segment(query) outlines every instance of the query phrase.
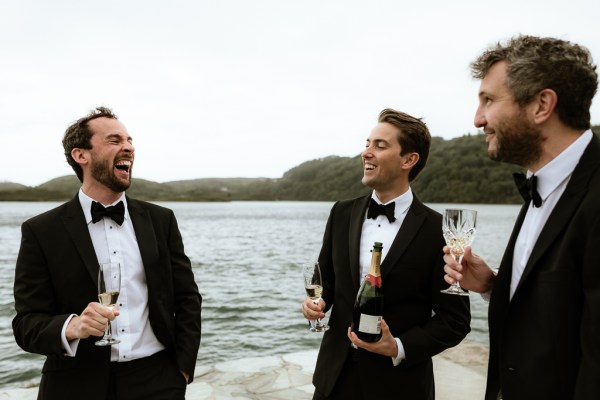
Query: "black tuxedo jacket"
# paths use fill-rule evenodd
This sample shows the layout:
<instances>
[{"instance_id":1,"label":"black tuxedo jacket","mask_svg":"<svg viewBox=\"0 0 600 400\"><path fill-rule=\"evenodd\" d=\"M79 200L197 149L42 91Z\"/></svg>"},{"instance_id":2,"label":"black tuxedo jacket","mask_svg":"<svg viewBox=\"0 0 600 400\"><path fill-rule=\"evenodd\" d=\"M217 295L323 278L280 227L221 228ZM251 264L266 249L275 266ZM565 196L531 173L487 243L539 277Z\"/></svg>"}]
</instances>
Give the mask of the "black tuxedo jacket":
<instances>
[{"instance_id":1,"label":"black tuxedo jacket","mask_svg":"<svg viewBox=\"0 0 600 400\"><path fill-rule=\"evenodd\" d=\"M402 225L381 266L382 284L384 295L384 319L390 327L392 335L400 339L405 349L406 360L394 368L391 358L357 349L362 380L373 383L370 393L373 399L400 398L415 400L433 398L433 379L432 356L459 343L469 331L470 315L468 297L447 295L439 292L448 286L444 279L442 248L445 244L442 234L442 219L440 214L425 206L415 197ZM359 248L362 225L371 195L357 199L338 202L333 206L325 230L323 243L319 259L323 277L323 296L328 309L332 308L329 322L330 330L324 333L313 378L316 390L320 395L329 396L340 375L345 361L351 350L346 331L351 324L354 303L361 282L359 262Z\"/></svg>"},{"instance_id":2,"label":"black tuxedo jacket","mask_svg":"<svg viewBox=\"0 0 600 400\"><path fill-rule=\"evenodd\" d=\"M600 399L600 140L594 136L575 169L567 186L538 238L513 297L509 300L514 245L529 204L524 205L518 218L493 287L489 308L490 353L486 400L495 400L501 389L505 400L525 399L566 400Z\"/></svg>"},{"instance_id":3,"label":"black tuxedo jacket","mask_svg":"<svg viewBox=\"0 0 600 400\"><path fill-rule=\"evenodd\" d=\"M47 356L43 369L39 398L60 399L81 398L80 390L85 390L86 399L105 399L110 365L110 347L95 347L96 336L81 340L75 357L65 357L61 344L61 330L68 316L82 312L88 304L97 300L97 277L99 266L78 196L73 200L24 222L22 226L22 238L16 266L14 290L16 315L13 321L13 329L17 344L26 351ZM149 203L128 198L127 204L143 262L147 280L150 322L156 336L180 367L193 378L200 341L201 320L201 299L173 212L168 209Z\"/></svg>"}]
</instances>

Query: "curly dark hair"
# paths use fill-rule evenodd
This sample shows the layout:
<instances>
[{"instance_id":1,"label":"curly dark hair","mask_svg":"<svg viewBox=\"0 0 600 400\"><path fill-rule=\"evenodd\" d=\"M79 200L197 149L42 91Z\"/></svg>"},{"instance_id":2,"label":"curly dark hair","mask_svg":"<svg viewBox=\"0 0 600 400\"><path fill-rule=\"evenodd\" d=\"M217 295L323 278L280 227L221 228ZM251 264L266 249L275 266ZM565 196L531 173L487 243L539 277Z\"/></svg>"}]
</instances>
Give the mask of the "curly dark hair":
<instances>
[{"instance_id":1,"label":"curly dark hair","mask_svg":"<svg viewBox=\"0 0 600 400\"><path fill-rule=\"evenodd\" d=\"M386 108L379 113L378 122L382 123L384 122L393 125L399 129L397 138L401 148L401 155L408 153L415 152L419 154L419 159L409 173L409 181L413 181L418 175L424 167L428 158L431 141L431 135L425 123L420 119L394 109Z\"/></svg>"},{"instance_id":2,"label":"curly dark hair","mask_svg":"<svg viewBox=\"0 0 600 400\"><path fill-rule=\"evenodd\" d=\"M551 88L557 95L556 111L559 118L565 125L575 129L590 129L590 107L598 86L598 75L589 50L583 46L559 39L521 35L509 39L505 44L499 43L485 51L470 65L472 74L475 79L483 79L489 71L492 65L500 61L507 61L507 74L506 85L513 93L516 101L521 107L527 104L542 90Z\"/></svg>"},{"instance_id":3,"label":"curly dark hair","mask_svg":"<svg viewBox=\"0 0 600 400\"><path fill-rule=\"evenodd\" d=\"M104 117L114 119L118 119L111 109L101 106L102 107L97 107L84 117L80 118L66 129L62 142L66 159L69 165L73 168L80 182L83 182L83 171L80 165L75 161L71 155L71 151L75 148L92 149L91 140L92 133L88 125L88 122L97 118Z\"/></svg>"}]
</instances>

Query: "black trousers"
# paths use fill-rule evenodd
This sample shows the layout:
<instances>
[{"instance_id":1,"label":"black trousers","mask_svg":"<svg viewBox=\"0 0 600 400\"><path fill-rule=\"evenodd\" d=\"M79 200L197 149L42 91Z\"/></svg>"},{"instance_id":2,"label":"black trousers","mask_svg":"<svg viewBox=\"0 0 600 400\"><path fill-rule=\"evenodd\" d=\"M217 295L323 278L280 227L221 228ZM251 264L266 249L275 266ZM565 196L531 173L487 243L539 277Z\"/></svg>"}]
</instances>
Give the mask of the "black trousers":
<instances>
[{"instance_id":1,"label":"black trousers","mask_svg":"<svg viewBox=\"0 0 600 400\"><path fill-rule=\"evenodd\" d=\"M127 362L111 362L109 388L107 400L184 400L187 384L175 361L171 359L166 351L161 351L151 356Z\"/></svg>"},{"instance_id":2,"label":"black trousers","mask_svg":"<svg viewBox=\"0 0 600 400\"><path fill-rule=\"evenodd\" d=\"M346 360L340 375L332 392L328 397L323 395L316 391L313 396L313 400L363 400L368 399L362 392L362 385L359 383L361 378L359 374L356 355L356 350L351 350Z\"/></svg>"},{"instance_id":3,"label":"black trousers","mask_svg":"<svg viewBox=\"0 0 600 400\"><path fill-rule=\"evenodd\" d=\"M373 384L377 384L377 382L366 382L361 374L360 362L357 350L352 349L349 353L338 379L330 395L326 396L316 390L313 396L313 400L399 400L403 399L410 400L413 396L406 393L400 385L396 386L392 392L381 394L373 394L372 390ZM427 391L430 395L424 395L430 400L435 400L435 387L433 386ZM423 396L418 397L423 399Z\"/></svg>"}]
</instances>

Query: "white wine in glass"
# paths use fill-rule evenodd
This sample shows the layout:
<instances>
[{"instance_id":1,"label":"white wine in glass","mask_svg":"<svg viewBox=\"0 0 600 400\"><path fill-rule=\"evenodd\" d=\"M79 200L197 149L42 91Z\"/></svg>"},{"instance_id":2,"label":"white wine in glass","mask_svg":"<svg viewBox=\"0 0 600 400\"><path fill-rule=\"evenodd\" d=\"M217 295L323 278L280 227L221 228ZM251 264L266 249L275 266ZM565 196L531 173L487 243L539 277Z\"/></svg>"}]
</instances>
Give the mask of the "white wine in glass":
<instances>
[{"instance_id":1,"label":"white wine in glass","mask_svg":"<svg viewBox=\"0 0 600 400\"><path fill-rule=\"evenodd\" d=\"M307 263L302 265L305 289L308 296L314 304L319 304L323 290L322 287L322 281L319 263L317 262L310 263ZM317 321L310 321L311 326L310 331L315 332L324 332L328 330L329 326L322 323L320 319L315 320Z\"/></svg>"},{"instance_id":2,"label":"white wine in glass","mask_svg":"<svg viewBox=\"0 0 600 400\"><path fill-rule=\"evenodd\" d=\"M119 296L121 283L121 269L119 263L101 263L100 266L98 276L98 295L99 303L106 307L111 308L115 306ZM111 346L109 345L120 343L118 339L113 338L111 334L111 322L108 320L103 338L95 343L96 346Z\"/></svg>"},{"instance_id":3,"label":"white wine in glass","mask_svg":"<svg viewBox=\"0 0 600 400\"><path fill-rule=\"evenodd\" d=\"M473 210L461 209L446 209L444 212L442 229L444 238L448 247L450 247L451 253L457 262L461 263L465 251L465 247L470 246L474 238L476 230L476 222L477 212ZM456 295L469 296L468 292L461 288L459 282L455 281L449 288L440 291L443 293Z\"/></svg>"}]
</instances>

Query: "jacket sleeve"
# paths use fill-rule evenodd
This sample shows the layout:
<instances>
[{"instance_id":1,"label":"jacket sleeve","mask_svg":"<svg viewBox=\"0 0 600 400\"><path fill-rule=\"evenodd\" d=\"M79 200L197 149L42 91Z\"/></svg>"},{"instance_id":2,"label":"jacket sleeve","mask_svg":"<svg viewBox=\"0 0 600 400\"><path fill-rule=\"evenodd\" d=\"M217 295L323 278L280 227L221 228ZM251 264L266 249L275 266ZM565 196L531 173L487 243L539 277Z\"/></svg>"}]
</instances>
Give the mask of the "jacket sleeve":
<instances>
[{"instance_id":1,"label":"jacket sleeve","mask_svg":"<svg viewBox=\"0 0 600 400\"><path fill-rule=\"evenodd\" d=\"M600 348L600 303L600 263L598 259L598 250L600 246L600 214L592 224L587 236L587 241L582 262L583 306L580 331L581 339L581 358L576 383L574 399L587 399L596 398L600 393Z\"/></svg>"},{"instance_id":2,"label":"jacket sleeve","mask_svg":"<svg viewBox=\"0 0 600 400\"><path fill-rule=\"evenodd\" d=\"M201 309L202 299L195 281L190 260L185 253L182 239L175 216L171 211L168 240L168 245L171 259L174 300L175 334L175 347L176 357L179 368L189 374L191 383L193 379L201 336Z\"/></svg>"},{"instance_id":3,"label":"jacket sleeve","mask_svg":"<svg viewBox=\"0 0 600 400\"><path fill-rule=\"evenodd\" d=\"M61 344L61 333L63 325L70 314L56 315L57 305L57 300L51 280L49 270L41 247L37 239L33 228L26 222L21 226L22 237L15 270L14 293L16 315L13 320L13 331L17 343L24 351L46 355L62 355L64 351Z\"/></svg>"}]
</instances>

